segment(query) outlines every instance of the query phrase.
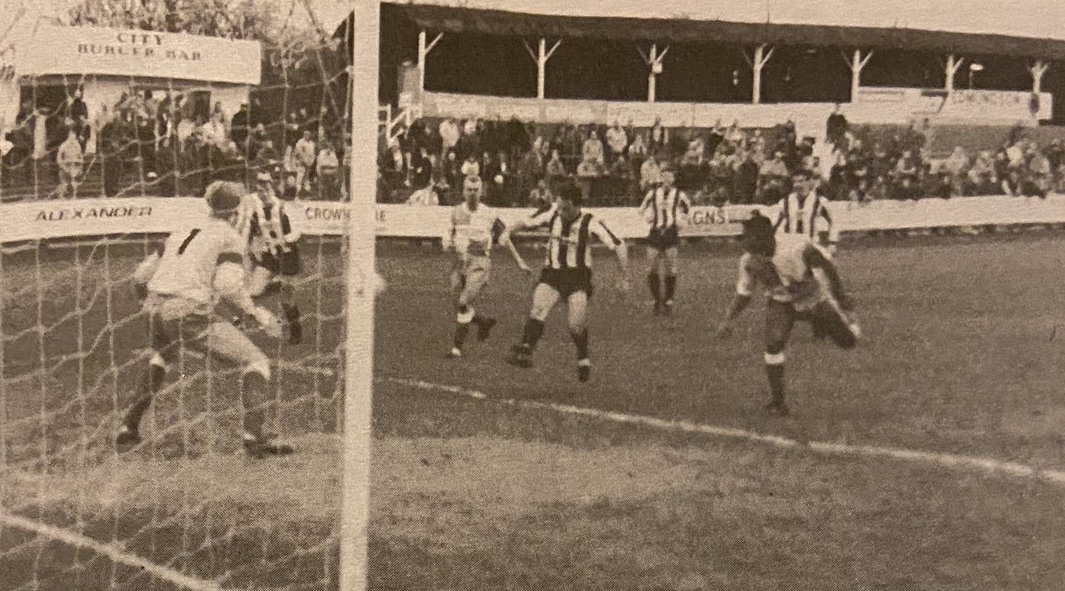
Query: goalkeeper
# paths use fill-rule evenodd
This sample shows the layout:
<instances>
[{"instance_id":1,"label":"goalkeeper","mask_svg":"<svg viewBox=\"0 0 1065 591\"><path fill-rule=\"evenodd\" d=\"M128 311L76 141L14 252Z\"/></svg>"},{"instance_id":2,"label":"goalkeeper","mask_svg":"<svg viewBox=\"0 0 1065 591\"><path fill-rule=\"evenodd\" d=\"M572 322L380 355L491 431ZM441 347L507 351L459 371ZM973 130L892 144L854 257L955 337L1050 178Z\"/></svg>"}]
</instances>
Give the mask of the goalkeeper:
<instances>
[{"instance_id":1,"label":"goalkeeper","mask_svg":"<svg viewBox=\"0 0 1065 591\"><path fill-rule=\"evenodd\" d=\"M244 256L246 243L235 227L239 207L245 191L241 184L218 181L207 187L205 195L210 212L196 227L170 234L160 251L151 253L135 270L133 280L144 299L144 310L148 317L152 357L137 399L127 412L116 442L120 452L140 443L139 425L154 396L161 388L168 369L177 361L182 347L209 354L241 367L240 396L244 410L243 441L246 452L253 457L292 454L292 446L274 443L264 432L266 391L271 374L269 359L246 335L215 312L215 304L222 299L235 306L243 313L254 318L262 329L273 338L281 338L281 324L271 312L254 304L245 286Z\"/></svg>"}]
</instances>

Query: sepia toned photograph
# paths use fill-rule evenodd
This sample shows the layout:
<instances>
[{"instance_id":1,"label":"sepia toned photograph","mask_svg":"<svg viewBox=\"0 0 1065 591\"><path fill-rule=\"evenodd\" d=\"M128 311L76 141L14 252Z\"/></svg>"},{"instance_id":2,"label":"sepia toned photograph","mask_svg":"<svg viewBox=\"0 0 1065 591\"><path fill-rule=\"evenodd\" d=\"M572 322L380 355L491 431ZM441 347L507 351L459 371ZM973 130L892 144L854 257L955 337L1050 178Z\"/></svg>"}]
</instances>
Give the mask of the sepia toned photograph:
<instances>
[{"instance_id":1,"label":"sepia toned photograph","mask_svg":"<svg viewBox=\"0 0 1065 591\"><path fill-rule=\"evenodd\" d=\"M1065 186L1065 6L1045 0L943 2L662 0L653 4L599 0L0 0L0 591L763 591L1061 591L1065 582Z\"/></svg>"}]
</instances>

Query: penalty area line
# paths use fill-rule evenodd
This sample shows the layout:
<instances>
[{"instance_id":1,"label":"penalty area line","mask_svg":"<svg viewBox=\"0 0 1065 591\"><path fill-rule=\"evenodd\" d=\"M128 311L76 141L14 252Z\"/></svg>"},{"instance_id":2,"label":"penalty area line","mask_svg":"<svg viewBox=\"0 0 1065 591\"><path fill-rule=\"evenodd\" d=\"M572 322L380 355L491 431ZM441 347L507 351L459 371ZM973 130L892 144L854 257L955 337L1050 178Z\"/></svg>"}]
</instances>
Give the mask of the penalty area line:
<instances>
[{"instance_id":1,"label":"penalty area line","mask_svg":"<svg viewBox=\"0 0 1065 591\"><path fill-rule=\"evenodd\" d=\"M698 434L713 437L756 442L780 448L805 449L825 455L842 456L878 457L996 475L1042 480L1060 486L1065 486L1065 471L1038 468L1015 462L1006 462L988 458L869 445L857 445L812 441L805 442L785 437L764 434L742 429L715 426L687 421L677 421L557 403L492 397L479 391L418 380L389 377L376 380L425 390L451 394L479 400L491 400L526 408L548 410L558 413L586 417L609 422L647 427L666 432Z\"/></svg>"},{"instance_id":2,"label":"penalty area line","mask_svg":"<svg viewBox=\"0 0 1065 591\"><path fill-rule=\"evenodd\" d=\"M234 591L231 589L225 590L217 583L188 576L168 567L157 564L132 554L117 544L106 544L78 533L6 512L0 511L0 526L5 526L30 532L42 537L61 542L69 546L89 551L108 558L114 562L138 569L159 579L191 591Z\"/></svg>"}]
</instances>

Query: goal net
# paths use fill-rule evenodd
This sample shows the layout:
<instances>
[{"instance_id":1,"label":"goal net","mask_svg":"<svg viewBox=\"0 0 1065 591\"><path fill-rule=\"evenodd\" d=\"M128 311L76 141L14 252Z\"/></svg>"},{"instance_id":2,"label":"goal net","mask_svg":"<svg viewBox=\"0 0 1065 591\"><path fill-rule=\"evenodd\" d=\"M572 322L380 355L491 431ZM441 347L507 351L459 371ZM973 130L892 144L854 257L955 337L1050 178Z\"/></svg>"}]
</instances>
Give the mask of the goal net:
<instances>
[{"instance_id":1,"label":"goal net","mask_svg":"<svg viewBox=\"0 0 1065 591\"><path fill-rule=\"evenodd\" d=\"M0 173L0 427L0 588L9 590L336 589L340 582L341 433L347 268L343 201L348 200L346 155L350 144L348 47L305 1L103 0L23 2L0 21L0 147L4 157ZM146 254L189 216L203 215L203 188L214 179L254 185L257 172L273 173L297 231L303 269L295 280L295 300L302 312L303 339L298 345L244 329L272 361L266 428L297 448L293 456L255 460L242 453L239 368L189 352L182 354L142 422L142 444L120 454L114 442L123 414L137 395L149 358L145 319L130 275ZM40 54L43 44L117 67L113 73L73 74ZM264 297L259 303L283 317L276 297ZM144 72L119 74L133 61Z\"/></svg>"}]
</instances>

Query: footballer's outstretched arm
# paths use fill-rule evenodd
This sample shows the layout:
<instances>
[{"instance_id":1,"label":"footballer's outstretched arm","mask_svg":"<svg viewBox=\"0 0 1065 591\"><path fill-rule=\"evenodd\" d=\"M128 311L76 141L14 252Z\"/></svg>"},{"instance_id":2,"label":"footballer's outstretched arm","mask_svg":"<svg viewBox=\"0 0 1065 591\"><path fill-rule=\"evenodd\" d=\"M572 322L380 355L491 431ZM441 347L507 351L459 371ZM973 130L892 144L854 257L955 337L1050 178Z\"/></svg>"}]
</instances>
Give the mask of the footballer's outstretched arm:
<instances>
[{"instance_id":1,"label":"footballer's outstretched arm","mask_svg":"<svg viewBox=\"0 0 1065 591\"><path fill-rule=\"evenodd\" d=\"M506 225L498 218L493 222L492 233L492 240L506 247L519 268L525 272L530 273L531 269L520 254L513 241Z\"/></svg>"},{"instance_id":2,"label":"footballer's outstretched arm","mask_svg":"<svg viewBox=\"0 0 1065 591\"><path fill-rule=\"evenodd\" d=\"M590 229L596 235L598 239L609 247L615 252L621 276L621 281L619 287L624 291L629 290L628 271L629 264L627 244L610 230L603 221L596 219Z\"/></svg>"},{"instance_id":3,"label":"footballer's outstretched arm","mask_svg":"<svg viewBox=\"0 0 1065 591\"><path fill-rule=\"evenodd\" d=\"M155 274L160 264L162 253L162 246L151 252L138 266L134 271L132 278L138 297L144 299L147 295L147 284Z\"/></svg>"},{"instance_id":4,"label":"footballer's outstretched arm","mask_svg":"<svg viewBox=\"0 0 1065 591\"><path fill-rule=\"evenodd\" d=\"M731 333L732 323L749 305L755 284L755 278L748 268L749 255L746 255L740 259L739 276L736 287L736 293L718 328L717 333L719 337L726 337Z\"/></svg>"},{"instance_id":5,"label":"footballer's outstretched arm","mask_svg":"<svg viewBox=\"0 0 1065 591\"><path fill-rule=\"evenodd\" d=\"M213 287L219 296L236 306L243 314L253 316L261 328L270 336L274 338L280 338L282 333L281 325L275 316L268 310L255 304L246 287L243 260L243 255L234 251L229 251L219 254L213 280Z\"/></svg>"}]
</instances>

